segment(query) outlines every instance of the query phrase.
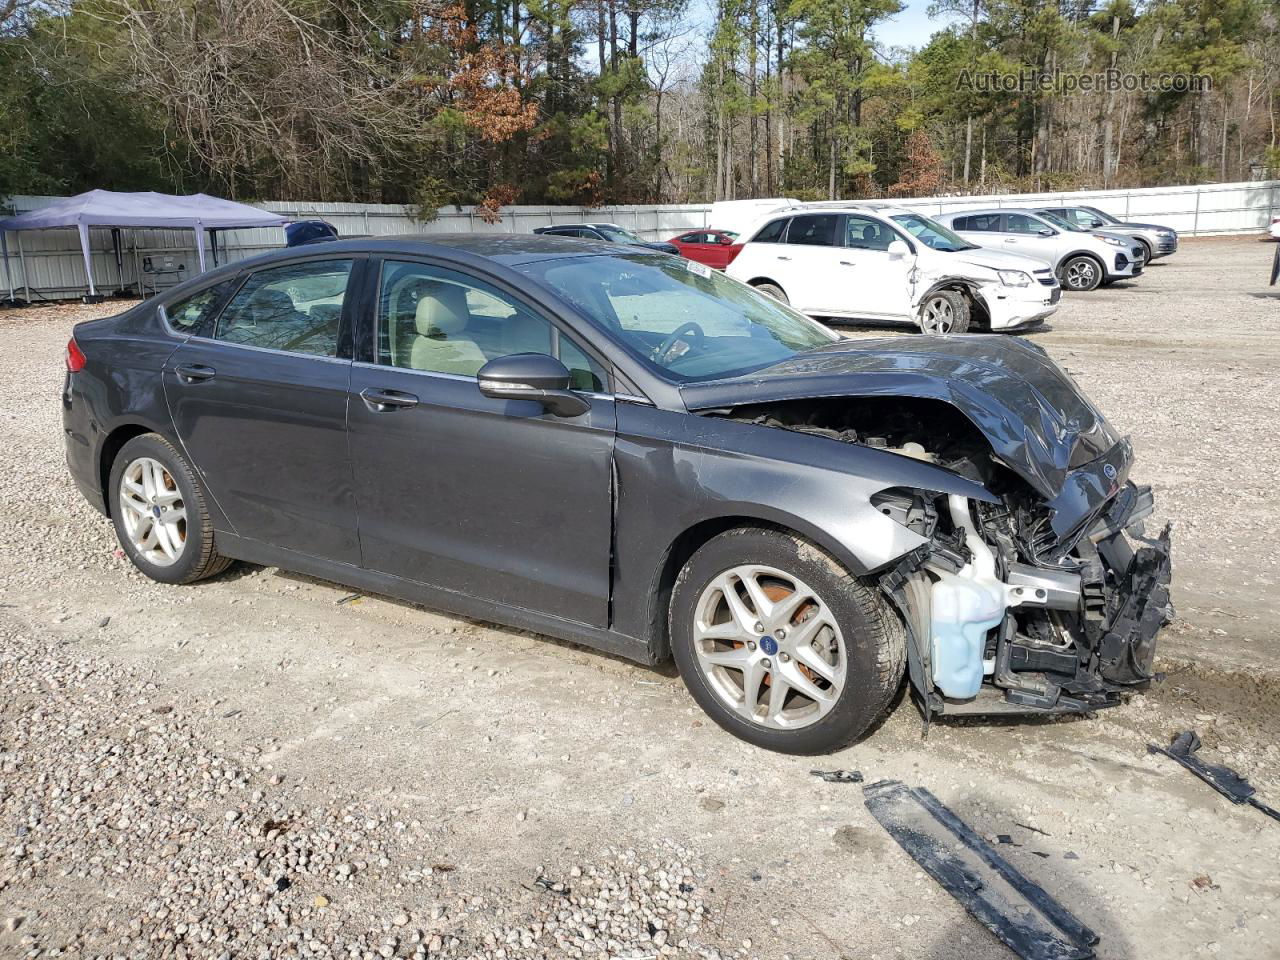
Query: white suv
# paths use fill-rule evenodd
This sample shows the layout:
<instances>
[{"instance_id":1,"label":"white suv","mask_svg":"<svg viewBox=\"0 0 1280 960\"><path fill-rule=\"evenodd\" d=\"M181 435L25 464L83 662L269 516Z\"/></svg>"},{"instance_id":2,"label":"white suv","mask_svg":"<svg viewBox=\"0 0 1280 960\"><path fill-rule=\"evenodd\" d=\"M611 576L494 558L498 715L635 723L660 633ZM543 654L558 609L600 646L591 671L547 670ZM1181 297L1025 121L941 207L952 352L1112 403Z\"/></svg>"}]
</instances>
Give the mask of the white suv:
<instances>
[{"instance_id":1,"label":"white suv","mask_svg":"<svg viewBox=\"0 0 1280 960\"><path fill-rule=\"evenodd\" d=\"M916 323L926 333L964 333L972 325L991 330L1006 330L1033 325L1055 312L1062 291L1052 271L1041 262L1010 253L981 249L928 218L905 208L865 204L797 205L773 211L744 233L744 247L726 269L727 274L777 298L811 316Z\"/></svg>"},{"instance_id":2,"label":"white suv","mask_svg":"<svg viewBox=\"0 0 1280 960\"><path fill-rule=\"evenodd\" d=\"M1052 267L1065 288L1072 291L1088 291L1120 279L1138 277L1145 267L1145 248L1131 236L1100 230L1085 230L1047 211L1002 208L981 210L968 210L940 215L937 219L968 240L990 248L1006 250L1041 260Z\"/></svg>"}]
</instances>

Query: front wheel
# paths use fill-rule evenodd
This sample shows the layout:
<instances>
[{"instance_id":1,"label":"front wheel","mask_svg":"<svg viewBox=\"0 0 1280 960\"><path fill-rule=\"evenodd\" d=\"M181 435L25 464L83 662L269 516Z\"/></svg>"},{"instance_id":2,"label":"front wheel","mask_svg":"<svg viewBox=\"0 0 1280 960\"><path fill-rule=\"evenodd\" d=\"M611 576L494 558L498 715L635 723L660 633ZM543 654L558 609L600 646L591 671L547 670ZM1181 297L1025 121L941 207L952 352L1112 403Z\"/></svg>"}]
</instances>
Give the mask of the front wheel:
<instances>
[{"instance_id":1,"label":"front wheel","mask_svg":"<svg viewBox=\"0 0 1280 960\"><path fill-rule=\"evenodd\" d=\"M200 481L177 449L160 435L151 432L129 440L119 452L111 470L109 491L112 518L122 549L137 568L152 580L173 584L188 583L220 573L231 561L218 555Z\"/></svg>"},{"instance_id":2,"label":"front wheel","mask_svg":"<svg viewBox=\"0 0 1280 960\"><path fill-rule=\"evenodd\" d=\"M970 322L970 309L968 299L957 290L939 290L927 295L920 305L918 316L918 322L922 333L931 335L962 334L969 330Z\"/></svg>"},{"instance_id":3,"label":"front wheel","mask_svg":"<svg viewBox=\"0 0 1280 960\"><path fill-rule=\"evenodd\" d=\"M673 653L683 680L691 695L716 723L743 740L774 751L793 754L816 754L836 750L856 740L882 715L900 684L905 662L905 635L900 620L878 592L842 568L832 557L799 537L773 529L739 528L717 536L700 548L683 568L673 589L669 623Z\"/></svg>"},{"instance_id":4,"label":"front wheel","mask_svg":"<svg viewBox=\"0 0 1280 960\"><path fill-rule=\"evenodd\" d=\"M782 288L775 284L770 282L763 282L754 285L754 289L771 297L785 304L789 304L789 300Z\"/></svg>"},{"instance_id":5,"label":"front wheel","mask_svg":"<svg viewBox=\"0 0 1280 960\"><path fill-rule=\"evenodd\" d=\"M1071 258L1062 265L1060 279L1063 286L1071 291L1086 292L1096 289L1104 280L1104 274L1101 264L1092 257L1085 255L1079 255Z\"/></svg>"}]
</instances>

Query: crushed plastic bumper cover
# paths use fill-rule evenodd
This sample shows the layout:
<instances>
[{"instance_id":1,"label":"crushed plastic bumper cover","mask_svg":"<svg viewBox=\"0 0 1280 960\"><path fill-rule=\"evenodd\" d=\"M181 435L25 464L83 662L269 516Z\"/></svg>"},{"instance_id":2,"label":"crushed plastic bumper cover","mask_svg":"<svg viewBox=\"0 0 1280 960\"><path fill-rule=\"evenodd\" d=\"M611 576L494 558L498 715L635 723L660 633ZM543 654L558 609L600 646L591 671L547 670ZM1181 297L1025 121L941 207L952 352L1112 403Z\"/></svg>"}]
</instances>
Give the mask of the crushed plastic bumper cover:
<instances>
[{"instance_id":1,"label":"crushed plastic bumper cover","mask_svg":"<svg viewBox=\"0 0 1280 960\"><path fill-rule=\"evenodd\" d=\"M1236 771L1226 766L1210 764L1195 756L1202 743L1195 731L1184 731L1174 737L1168 748L1148 744L1148 752L1162 754L1174 760L1236 804L1248 804L1280 822L1280 812L1256 798L1256 789Z\"/></svg>"},{"instance_id":2,"label":"crushed plastic bumper cover","mask_svg":"<svg viewBox=\"0 0 1280 960\"><path fill-rule=\"evenodd\" d=\"M1128 685L1144 683L1151 680L1157 635L1160 629L1172 619L1173 613L1169 592L1171 579L1170 528L1167 524L1159 538L1142 540L1121 580L1123 586L1119 593L1120 602L1108 621L1098 647L1099 672L1103 679L1115 684Z\"/></svg>"},{"instance_id":3,"label":"crushed plastic bumper cover","mask_svg":"<svg viewBox=\"0 0 1280 960\"><path fill-rule=\"evenodd\" d=\"M977 920L1024 960L1090 960L1099 937L1040 887L1012 866L966 824L925 788L909 788L899 781L885 780L863 787L866 808L904 850Z\"/></svg>"}]
</instances>

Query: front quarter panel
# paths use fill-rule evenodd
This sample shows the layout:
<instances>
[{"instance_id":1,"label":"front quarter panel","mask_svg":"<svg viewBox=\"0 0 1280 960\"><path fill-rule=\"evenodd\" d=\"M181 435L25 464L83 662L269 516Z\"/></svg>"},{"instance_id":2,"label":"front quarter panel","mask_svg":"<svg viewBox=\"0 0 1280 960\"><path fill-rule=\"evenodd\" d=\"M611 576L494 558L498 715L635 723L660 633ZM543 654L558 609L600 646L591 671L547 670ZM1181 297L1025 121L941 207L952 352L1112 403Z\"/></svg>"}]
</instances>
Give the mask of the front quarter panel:
<instances>
[{"instance_id":1,"label":"front quarter panel","mask_svg":"<svg viewBox=\"0 0 1280 960\"><path fill-rule=\"evenodd\" d=\"M618 404L617 481L615 536L614 629L629 636L652 638L665 619L660 578L670 551L685 532L711 521L730 521L732 525L760 522L789 528L825 549L852 572L863 575L883 568L923 543L923 539L876 510L868 501L875 492L891 487L916 487L992 500L982 486L937 467L894 454L792 431L629 404Z\"/></svg>"}]
</instances>

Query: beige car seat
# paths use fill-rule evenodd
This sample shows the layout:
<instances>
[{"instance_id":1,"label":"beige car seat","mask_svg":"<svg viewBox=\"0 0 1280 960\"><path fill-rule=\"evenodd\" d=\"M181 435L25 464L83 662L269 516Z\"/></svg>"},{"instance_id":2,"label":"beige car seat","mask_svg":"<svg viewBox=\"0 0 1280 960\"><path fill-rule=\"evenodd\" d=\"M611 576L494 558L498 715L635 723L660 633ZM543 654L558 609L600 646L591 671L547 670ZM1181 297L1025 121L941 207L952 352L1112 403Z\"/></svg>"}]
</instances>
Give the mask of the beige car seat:
<instances>
[{"instance_id":1,"label":"beige car seat","mask_svg":"<svg viewBox=\"0 0 1280 960\"><path fill-rule=\"evenodd\" d=\"M418 300L415 318L416 335L412 341L409 354L410 369L474 376L488 360L474 340L467 338L464 334L470 318L464 289L457 285L440 283L423 293Z\"/></svg>"}]
</instances>

